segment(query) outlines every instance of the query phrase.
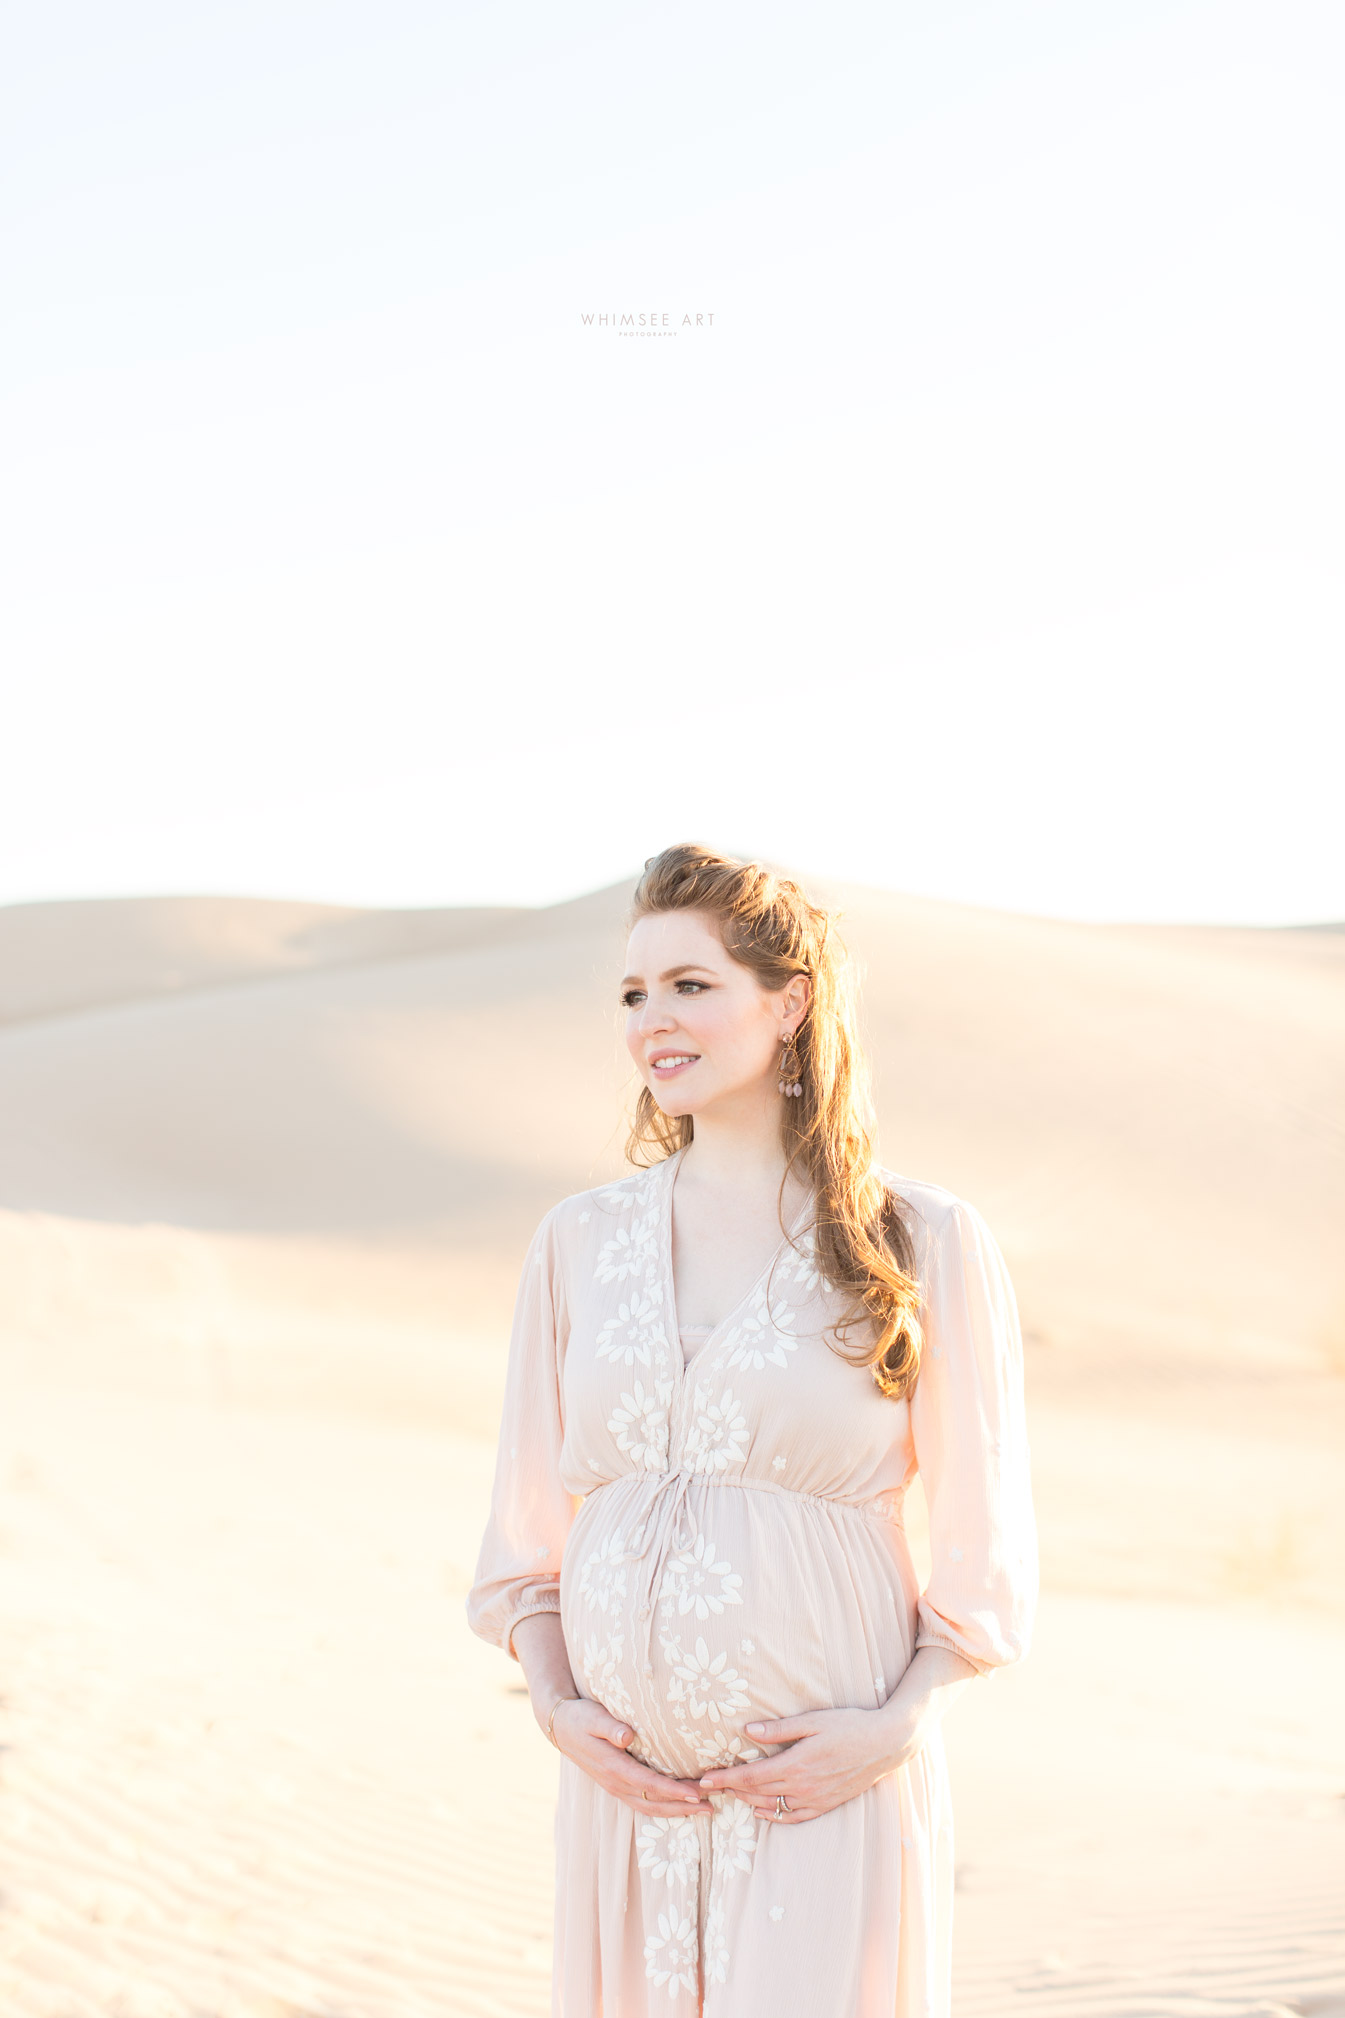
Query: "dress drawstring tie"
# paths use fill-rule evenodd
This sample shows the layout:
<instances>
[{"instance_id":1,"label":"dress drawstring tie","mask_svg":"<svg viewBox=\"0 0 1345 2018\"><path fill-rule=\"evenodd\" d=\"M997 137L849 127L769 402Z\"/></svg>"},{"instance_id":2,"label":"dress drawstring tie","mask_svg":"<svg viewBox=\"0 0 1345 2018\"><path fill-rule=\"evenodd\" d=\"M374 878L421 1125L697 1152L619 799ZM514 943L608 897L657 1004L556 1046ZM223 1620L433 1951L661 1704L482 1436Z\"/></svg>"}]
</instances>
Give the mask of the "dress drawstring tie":
<instances>
[{"instance_id":1,"label":"dress drawstring tie","mask_svg":"<svg viewBox=\"0 0 1345 2018\"><path fill-rule=\"evenodd\" d=\"M643 1632L642 1669L646 1679L655 1671L652 1657L656 1609L664 1593L664 1582L669 1558L695 1542L695 1524L689 1508L689 1490L697 1475L690 1467L681 1466L664 1474L657 1486L644 1521L631 1533L624 1556L642 1581L635 1616Z\"/></svg>"}]
</instances>

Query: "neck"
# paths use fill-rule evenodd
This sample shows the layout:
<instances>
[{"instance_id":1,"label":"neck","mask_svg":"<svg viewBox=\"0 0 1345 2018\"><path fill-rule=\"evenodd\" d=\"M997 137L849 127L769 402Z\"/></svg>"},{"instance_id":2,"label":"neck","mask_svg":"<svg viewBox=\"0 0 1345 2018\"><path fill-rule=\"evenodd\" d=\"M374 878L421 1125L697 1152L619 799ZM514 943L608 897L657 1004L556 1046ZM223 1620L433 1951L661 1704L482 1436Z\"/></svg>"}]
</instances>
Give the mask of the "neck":
<instances>
[{"instance_id":1,"label":"neck","mask_svg":"<svg viewBox=\"0 0 1345 2018\"><path fill-rule=\"evenodd\" d=\"M781 1136L781 1098L773 1084L761 1095L740 1095L733 1103L706 1109L695 1117L694 1140L684 1154L683 1167L697 1185L729 1189L780 1184L787 1162Z\"/></svg>"}]
</instances>

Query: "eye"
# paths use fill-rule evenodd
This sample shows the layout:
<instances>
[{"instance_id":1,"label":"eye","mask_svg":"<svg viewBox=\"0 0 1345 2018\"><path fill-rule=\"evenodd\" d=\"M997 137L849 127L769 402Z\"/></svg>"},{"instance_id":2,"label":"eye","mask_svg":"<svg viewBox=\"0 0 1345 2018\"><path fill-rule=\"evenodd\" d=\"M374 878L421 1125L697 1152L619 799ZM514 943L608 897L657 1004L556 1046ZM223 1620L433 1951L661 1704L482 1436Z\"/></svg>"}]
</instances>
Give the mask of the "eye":
<instances>
[{"instance_id":1,"label":"eye","mask_svg":"<svg viewBox=\"0 0 1345 2018\"><path fill-rule=\"evenodd\" d=\"M677 982L676 987L679 994L690 992L694 994L705 992L708 985L694 980L684 979Z\"/></svg>"},{"instance_id":2,"label":"eye","mask_svg":"<svg viewBox=\"0 0 1345 2018\"><path fill-rule=\"evenodd\" d=\"M644 1000L644 991L632 988L624 991L620 998L622 1005L628 1009L635 1007Z\"/></svg>"}]
</instances>

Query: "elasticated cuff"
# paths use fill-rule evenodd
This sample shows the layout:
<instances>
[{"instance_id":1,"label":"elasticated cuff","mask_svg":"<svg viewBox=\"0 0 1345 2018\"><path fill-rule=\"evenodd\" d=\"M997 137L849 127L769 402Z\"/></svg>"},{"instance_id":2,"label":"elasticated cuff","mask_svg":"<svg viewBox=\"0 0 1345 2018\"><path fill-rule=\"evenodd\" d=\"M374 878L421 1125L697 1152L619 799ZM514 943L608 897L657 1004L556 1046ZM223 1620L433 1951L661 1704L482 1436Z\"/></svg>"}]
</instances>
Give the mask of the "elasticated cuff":
<instances>
[{"instance_id":1,"label":"elasticated cuff","mask_svg":"<svg viewBox=\"0 0 1345 2018\"><path fill-rule=\"evenodd\" d=\"M510 1615L502 1632L500 1644L512 1659L518 1660L512 1642L517 1625L528 1617L550 1613L560 1614L560 1597L558 1588L548 1593L537 1593Z\"/></svg>"},{"instance_id":2,"label":"elasticated cuff","mask_svg":"<svg viewBox=\"0 0 1345 2018\"><path fill-rule=\"evenodd\" d=\"M953 1652L972 1667L978 1676L985 1676L993 1673L998 1664L979 1660L950 1637L922 1630L916 1639L916 1652L927 1645L941 1647Z\"/></svg>"}]
</instances>

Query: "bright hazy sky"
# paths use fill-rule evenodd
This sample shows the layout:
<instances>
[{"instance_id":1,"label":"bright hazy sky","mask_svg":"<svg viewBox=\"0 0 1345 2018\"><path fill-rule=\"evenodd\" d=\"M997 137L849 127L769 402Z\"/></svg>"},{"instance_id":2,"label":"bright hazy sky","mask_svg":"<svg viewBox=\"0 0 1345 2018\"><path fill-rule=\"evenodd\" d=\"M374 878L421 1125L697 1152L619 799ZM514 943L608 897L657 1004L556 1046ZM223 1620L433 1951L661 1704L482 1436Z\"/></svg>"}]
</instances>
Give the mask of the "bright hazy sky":
<instances>
[{"instance_id":1,"label":"bright hazy sky","mask_svg":"<svg viewBox=\"0 0 1345 2018\"><path fill-rule=\"evenodd\" d=\"M400 904L552 900L618 877L667 840L693 836L867 882L994 905L1084 917L1303 920L1345 917L1342 793L1345 11L1336 0L1063 0L1063 4L576 0L192 0L53 1L14 12L0 81L5 327L0 901L195 889ZM676 338L623 338L580 320L605 309L714 315Z\"/></svg>"}]
</instances>

